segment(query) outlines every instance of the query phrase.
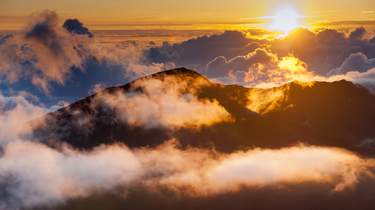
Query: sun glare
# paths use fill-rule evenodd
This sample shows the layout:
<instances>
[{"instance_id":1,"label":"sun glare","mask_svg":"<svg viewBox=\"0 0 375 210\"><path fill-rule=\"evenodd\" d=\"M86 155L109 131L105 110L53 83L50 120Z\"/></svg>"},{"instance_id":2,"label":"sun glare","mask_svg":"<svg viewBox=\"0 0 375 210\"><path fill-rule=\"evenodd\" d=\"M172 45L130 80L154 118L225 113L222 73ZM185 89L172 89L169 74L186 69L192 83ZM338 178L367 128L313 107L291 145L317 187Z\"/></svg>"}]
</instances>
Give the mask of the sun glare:
<instances>
[{"instance_id":1,"label":"sun glare","mask_svg":"<svg viewBox=\"0 0 375 210\"><path fill-rule=\"evenodd\" d=\"M271 17L271 21L268 26L269 29L275 31L282 32L285 34L296 28L301 26L300 23L300 16L297 11L292 8L284 8L279 10L272 16Z\"/></svg>"}]
</instances>

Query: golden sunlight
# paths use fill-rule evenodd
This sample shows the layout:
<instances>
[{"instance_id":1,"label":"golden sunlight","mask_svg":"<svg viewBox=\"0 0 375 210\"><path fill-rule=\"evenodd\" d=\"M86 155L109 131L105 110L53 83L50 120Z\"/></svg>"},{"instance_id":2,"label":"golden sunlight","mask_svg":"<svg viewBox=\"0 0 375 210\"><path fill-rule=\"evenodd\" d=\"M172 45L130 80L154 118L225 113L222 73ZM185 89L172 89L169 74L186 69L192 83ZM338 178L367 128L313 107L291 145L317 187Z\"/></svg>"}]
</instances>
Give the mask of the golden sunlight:
<instances>
[{"instance_id":1,"label":"golden sunlight","mask_svg":"<svg viewBox=\"0 0 375 210\"><path fill-rule=\"evenodd\" d=\"M283 77L288 81L296 81L307 82L311 81L314 75L313 73L307 70L307 66L306 63L291 55L279 59L281 60L278 62L278 66L279 70L277 71L283 72Z\"/></svg>"},{"instance_id":2,"label":"golden sunlight","mask_svg":"<svg viewBox=\"0 0 375 210\"><path fill-rule=\"evenodd\" d=\"M301 26L299 18L301 17L295 9L291 8L287 7L289 8L284 8L279 10L272 16L271 17L272 19L268 26L269 29L275 31L282 32L285 34L296 28Z\"/></svg>"},{"instance_id":3,"label":"golden sunlight","mask_svg":"<svg viewBox=\"0 0 375 210\"><path fill-rule=\"evenodd\" d=\"M284 69L288 70L292 73L295 73L302 72L306 71L306 65L301 61L297 58L293 56L289 55L290 56L282 57L278 64L278 66L280 69Z\"/></svg>"}]
</instances>

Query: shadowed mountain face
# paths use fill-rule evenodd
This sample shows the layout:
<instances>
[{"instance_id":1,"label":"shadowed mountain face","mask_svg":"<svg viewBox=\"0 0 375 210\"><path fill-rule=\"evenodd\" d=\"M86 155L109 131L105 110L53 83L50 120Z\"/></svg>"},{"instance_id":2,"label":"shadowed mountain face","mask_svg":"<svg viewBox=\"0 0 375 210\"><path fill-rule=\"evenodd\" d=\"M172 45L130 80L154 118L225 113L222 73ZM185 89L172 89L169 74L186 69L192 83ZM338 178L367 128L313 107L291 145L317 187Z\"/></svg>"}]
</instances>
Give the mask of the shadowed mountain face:
<instances>
[{"instance_id":1,"label":"shadowed mountain face","mask_svg":"<svg viewBox=\"0 0 375 210\"><path fill-rule=\"evenodd\" d=\"M169 139L175 138L179 140L183 146L213 147L220 151L229 152L249 147L256 147L277 148L299 143L318 145L342 147L368 155L375 154L374 146L375 142L375 97L364 88L345 81L331 82L315 82L310 84L292 83L269 89L250 89L239 86L226 86L212 83L197 73L186 69L176 69L151 75L122 86L106 89L46 116L43 126L34 127L36 136L51 144L66 142L77 148L86 149L105 144L121 142L131 147L154 146L158 145ZM199 112L197 116L193 116L187 111L198 105L202 102L212 104L214 108ZM176 100L168 100L176 95L170 96L170 91L180 89L176 98L187 102L183 106ZM221 115L224 111L227 116L225 120ZM164 111L172 116L164 117ZM175 88L181 84L184 88ZM191 115L192 119L186 121Z\"/></svg>"},{"instance_id":2,"label":"shadowed mountain face","mask_svg":"<svg viewBox=\"0 0 375 210\"><path fill-rule=\"evenodd\" d=\"M313 210L317 209L326 210L339 209L356 210L358 209L369 210L373 209L374 202L372 195L374 192L374 184L370 182L365 185L360 186L355 190L350 191L338 194L333 193L330 189L325 186L310 184L304 184L296 186L290 186L263 188L255 188L238 192L219 194L221 195L203 197L199 198L193 197L186 197L174 194L170 192L150 192L142 188L129 191L126 198L115 193L99 193L88 198L73 200L63 206L53 208L54 209L69 210L90 209L94 210L111 209L148 209L159 210L163 209L168 210L180 209L185 210L198 209L207 210L216 209L220 210L235 209L241 210L252 209L260 210L275 209L285 210L296 209L300 209ZM42 210L49 210L50 208L45 208Z\"/></svg>"}]
</instances>

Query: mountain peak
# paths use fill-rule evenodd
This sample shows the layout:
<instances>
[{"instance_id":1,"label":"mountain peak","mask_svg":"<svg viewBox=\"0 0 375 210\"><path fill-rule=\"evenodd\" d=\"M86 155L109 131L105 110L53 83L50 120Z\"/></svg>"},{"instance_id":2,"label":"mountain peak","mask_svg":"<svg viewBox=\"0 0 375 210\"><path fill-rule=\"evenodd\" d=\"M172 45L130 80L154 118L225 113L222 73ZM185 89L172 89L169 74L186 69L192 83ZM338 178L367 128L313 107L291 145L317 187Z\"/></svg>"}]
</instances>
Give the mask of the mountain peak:
<instances>
[{"instance_id":1,"label":"mountain peak","mask_svg":"<svg viewBox=\"0 0 375 210\"><path fill-rule=\"evenodd\" d=\"M185 77L194 79L195 78L200 78L205 80L209 80L199 73L193 70L192 70L182 67L178 68L163 71L152 74L142 78L140 78L140 80L152 78L161 78L167 76L172 76Z\"/></svg>"},{"instance_id":2,"label":"mountain peak","mask_svg":"<svg viewBox=\"0 0 375 210\"><path fill-rule=\"evenodd\" d=\"M171 138L177 138L183 145L194 146L205 146L214 145L218 150L228 152L245 147L281 147L301 142L317 145L342 147L353 150L360 150L357 145L364 139L375 136L375 131L372 126L375 122L375 96L364 88L347 81L302 83L294 82L278 87L267 89L246 88L241 86L227 85L216 85L197 72L184 68L178 68L170 70L159 72L133 81L125 85L106 89L47 116L46 127L36 128L36 134L47 139L59 139L79 148L90 148L103 144L118 142L122 142L131 147L155 146ZM166 126L149 128L138 125L133 125L121 120L121 113L125 112L130 114L131 119L140 117L148 122L155 122L148 117L156 116L163 118L164 113L173 118L172 123L180 120L177 114L185 113L183 117L192 117L196 105L201 105L213 104L219 106L232 117L233 121L225 121L196 130L186 127L171 129ZM121 107L122 112L114 112L113 108L99 107L91 104L103 95L110 95L111 103ZM194 121L203 117L211 117L214 113L210 109L194 114ZM139 106L145 106L141 113L137 112ZM154 111L153 115L148 115L143 112ZM126 100L115 100L125 96ZM161 80L156 82L152 79ZM137 103L143 101L141 105Z\"/></svg>"}]
</instances>

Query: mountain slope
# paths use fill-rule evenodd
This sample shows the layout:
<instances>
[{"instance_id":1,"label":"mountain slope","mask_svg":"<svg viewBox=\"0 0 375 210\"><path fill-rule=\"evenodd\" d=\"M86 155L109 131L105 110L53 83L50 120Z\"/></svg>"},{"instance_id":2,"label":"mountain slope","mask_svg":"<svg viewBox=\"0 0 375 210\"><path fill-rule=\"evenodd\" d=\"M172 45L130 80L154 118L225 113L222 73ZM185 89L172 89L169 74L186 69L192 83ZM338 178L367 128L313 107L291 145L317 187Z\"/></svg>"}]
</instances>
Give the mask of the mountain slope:
<instances>
[{"instance_id":1,"label":"mountain slope","mask_svg":"<svg viewBox=\"0 0 375 210\"><path fill-rule=\"evenodd\" d=\"M347 81L327 82L317 82L306 84L295 82L271 89L250 89L233 85L226 86L213 83L195 72L181 68L157 73L132 82L123 86L109 88L79 101L46 116L44 126L35 128L35 134L37 138L42 139L50 144L55 144L63 141L79 148L89 148L104 144L116 142L122 142L131 147L150 146L155 146L167 140L174 138L178 139L183 146L197 146L214 147L218 150L226 152L247 147L265 147L276 148L298 143L341 147L367 154L375 154L374 146L375 134L375 97L364 88ZM116 106L121 105L121 112L116 111L114 107L109 107L97 102L99 97L104 96L111 96L111 102L124 95L128 96L124 102L128 103L140 99L135 97L139 95L148 99L159 99L171 110L173 120L167 122L172 124L180 119L173 112L179 113L192 107L190 102L203 101L207 104L223 107L231 116L231 120L223 120L209 124L205 122L200 126L168 126L155 122L155 118L146 118L153 115L140 116L147 122L154 122L151 126L147 124L132 123L128 118L139 113L139 106L128 107L121 102L116 102ZM189 102L185 109L177 110L179 101L168 101L170 92L179 89L178 99ZM153 101L149 100L141 105L145 113L154 107ZM207 111L200 113L198 117L210 117L216 113ZM156 112L157 116L164 120L162 110ZM127 113L126 120L118 116ZM161 81L159 86L155 86L155 81ZM191 122L198 122L195 117ZM176 84L185 87L180 89ZM149 95L156 92L160 95ZM191 113L182 116L188 117Z\"/></svg>"}]
</instances>

